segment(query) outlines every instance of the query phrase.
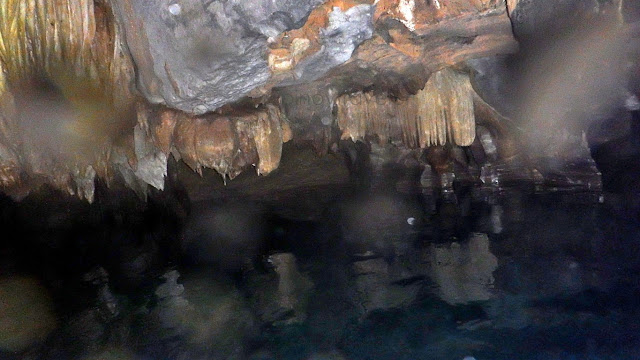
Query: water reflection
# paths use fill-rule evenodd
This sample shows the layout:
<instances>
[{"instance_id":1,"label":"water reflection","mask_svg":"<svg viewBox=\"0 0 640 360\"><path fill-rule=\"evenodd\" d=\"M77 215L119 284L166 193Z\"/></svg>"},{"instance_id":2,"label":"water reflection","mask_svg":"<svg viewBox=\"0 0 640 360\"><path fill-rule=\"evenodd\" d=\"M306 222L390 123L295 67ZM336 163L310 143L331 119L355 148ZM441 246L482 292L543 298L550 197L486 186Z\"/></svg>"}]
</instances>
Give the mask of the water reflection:
<instances>
[{"instance_id":1,"label":"water reflection","mask_svg":"<svg viewBox=\"0 0 640 360\"><path fill-rule=\"evenodd\" d=\"M640 265L639 224L612 213L605 203L582 201L578 194L567 197L516 190L487 193L486 188L458 189L454 199L446 197L425 205L424 198L395 195L344 199L320 222L298 222L272 218L257 208L215 207L228 212L215 215L203 210L202 219L192 219L183 234L188 234L186 261L149 276L136 291L119 290L106 268L98 266L78 276L78 287L56 297L58 312L66 316L43 344L34 338L3 338L2 358L87 359L472 359L640 359L640 314L637 310ZM209 228L220 232L208 232L200 250L194 247L197 234ZM65 300L79 296L84 300L66 309ZM239 239L233 237L233 228L238 226ZM260 238L258 245L247 239L252 237ZM47 334L33 330L40 338ZM20 321L12 314L9 321Z\"/></svg>"},{"instance_id":2,"label":"water reflection","mask_svg":"<svg viewBox=\"0 0 640 360\"><path fill-rule=\"evenodd\" d=\"M431 276L438 286L438 296L443 300L452 305L472 302L489 300L492 296L491 292L494 282L493 272L498 268L498 259L489 251L489 237L485 234L477 233L471 235L467 243L454 242L443 245L431 245Z\"/></svg>"}]
</instances>

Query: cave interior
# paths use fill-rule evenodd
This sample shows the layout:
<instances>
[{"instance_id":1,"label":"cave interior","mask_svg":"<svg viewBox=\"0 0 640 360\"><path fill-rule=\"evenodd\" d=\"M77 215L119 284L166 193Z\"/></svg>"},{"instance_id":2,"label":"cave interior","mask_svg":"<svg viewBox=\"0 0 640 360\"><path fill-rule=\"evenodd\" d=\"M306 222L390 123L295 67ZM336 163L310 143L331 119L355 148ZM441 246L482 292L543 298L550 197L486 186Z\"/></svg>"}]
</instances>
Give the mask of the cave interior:
<instances>
[{"instance_id":1,"label":"cave interior","mask_svg":"<svg viewBox=\"0 0 640 360\"><path fill-rule=\"evenodd\" d=\"M248 359L536 359L640 359L640 2L629 0L2 0L0 17L0 359Z\"/></svg>"}]
</instances>

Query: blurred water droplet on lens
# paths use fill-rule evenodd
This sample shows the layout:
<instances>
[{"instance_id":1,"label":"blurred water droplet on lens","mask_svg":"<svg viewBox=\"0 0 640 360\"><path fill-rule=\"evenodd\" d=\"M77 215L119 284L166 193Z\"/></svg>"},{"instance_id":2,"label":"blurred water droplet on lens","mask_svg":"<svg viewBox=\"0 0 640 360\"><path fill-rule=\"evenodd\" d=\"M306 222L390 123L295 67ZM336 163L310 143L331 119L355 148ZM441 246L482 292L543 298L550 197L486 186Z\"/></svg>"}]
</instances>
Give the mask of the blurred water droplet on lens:
<instances>
[{"instance_id":1,"label":"blurred water droplet on lens","mask_svg":"<svg viewBox=\"0 0 640 360\"><path fill-rule=\"evenodd\" d=\"M181 6L178 4L173 4L168 7L169 12L173 15L177 16L181 14Z\"/></svg>"},{"instance_id":2,"label":"blurred water droplet on lens","mask_svg":"<svg viewBox=\"0 0 640 360\"><path fill-rule=\"evenodd\" d=\"M0 349L12 352L19 352L40 341L44 341L46 337L55 327L55 319L52 308L51 300L46 291L35 279L23 277L0 278L0 325Z\"/></svg>"}]
</instances>

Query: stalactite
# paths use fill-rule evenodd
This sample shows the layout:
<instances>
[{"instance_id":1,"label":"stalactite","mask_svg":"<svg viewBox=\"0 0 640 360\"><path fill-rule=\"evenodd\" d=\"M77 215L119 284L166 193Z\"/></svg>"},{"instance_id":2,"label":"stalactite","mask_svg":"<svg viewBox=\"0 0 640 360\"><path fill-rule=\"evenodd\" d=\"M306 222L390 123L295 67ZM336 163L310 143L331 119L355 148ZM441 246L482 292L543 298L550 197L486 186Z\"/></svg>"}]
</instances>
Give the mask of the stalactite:
<instances>
[{"instance_id":1,"label":"stalactite","mask_svg":"<svg viewBox=\"0 0 640 360\"><path fill-rule=\"evenodd\" d=\"M449 93L446 97L448 104L446 108L447 121L449 126L449 136L454 143L460 146L470 146L473 142L475 138L475 122L473 92L472 86L468 75L462 73L449 70L444 70L438 73L448 78L449 86Z\"/></svg>"},{"instance_id":2,"label":"stalactite","mask_svg":"<svg viewBox=\"0 0 640 360\"><path fill-rule=\"evenodd\" d=\"M227 117L217 117L213 119L198 119L195 141L196 147L196 156L198 163L198 167L203 167L215 169L223 178L226 178L233 164L233 157L236 151L235 136L231 122Z\"/></svg>"},{"instance_id":3,"label":"stalactite","mask_svg":"<svg viewBox=\"0 0 640 360\"><path fill-rule=\"evenodd\" d=\"M159 190L164 190L164 180L167 174L167 155L155 147L148 131L139 124L134 128L134 147L136 163L134 172L137 178Z\"/></svg>"},{"instance_id":4,"label":"stalactite","mask_svg":"<svg viewBox=\"0 0 640 360\"><path fill-rule=\"evenodd\" d=\"M234 178L247 168L255 164L258 175L265 175L276 169L279 165L283 143L291 140L292 136L289 124L276 107L268 106L263 109L239 112L233 115L209 114L195 117L179 111L163 108L159 109L142 105L138 117L138 127L148 135L146 142L152 144L158 152L165 154L173 153L176 158L184 161L192 169L202 175L202 168L210 168L216 170L225 180Z\"/></svg>"},{"instance_id":5,"label":"stalactite","mask_svg":"<svg viewBox=\"0 0 640 360\"><path fill-rule=\"evenodd\" d=\"M447 129L446 108L445 108L448 85L440 72L432 74L432 75L422 91L416 94L417 112L418 118L414 120L418 123L418 131L420 142L420 147L424 147L440 145L445 145L447 138ZM404 119L407 121L413 121L410 119Z\"/></svg>"},{"instance_id":6,"label":"stalactite","mask_svg":"<svg viewBox=\"0 0 640 360\"><path fill-rule=\"evenodd\" d=\"M443 145L450 141L460 146L469 146L475 138L475 124L473 92L468 75L456 72L450 69L445 69L433 74L423 89L409 99L396 101L384 96L376 96L371 93L358 93L341 96L335 101L338 107L337 118L338 125L342 131L342 139L362 140L368 137L377 137L380 142L384 143L391 139L401 140L410 148Z\"/></svg>"},{"instance_id":7,"label":"stalactite","mask_svg":"<svg viewBox=\"0 0 640 360\"><path fill-rule=\"evenodd\" d=\"M94 200L95 188L95 182L96 172L92 166L88 165L85 169L76 168L74 172L74 180L76 189L76 193L79 198L87 200L90 204Z\"/></svg>"},{"instance_id":8,"label":"stalactite","mask_svg":"<svg viewBox=\"0 0 640 360\"><path fill-rule=\"evenodd\" d=\"M7 188L14 186L19 182L19 171L17 167L7 162L2 162L4 163L0 163L0 186Z\"/></svg>"},{"instance_id":9,"label":"stalactite","mask_svg":"<svg viewBox=\"0 0 640 360\"><path fill-rule=\"evenodd\" d=\"M445 69L432 75L423 90L405 100L406 95L413 93L427 80L423 68L431 69L488 51L497 52L492 44L465 44L464 54L459 56L458 42L440 38L438 33L465 34L475 37L501 34L506 30L486 26L502 20L486 16L501 15L504 6L489 0L444 0L403 6L414 2L378 1L373 23L363 22L363 34L380 24L382 30L368 43L359 41L354 60L337 70L323 86L308 85L316 89L324 89L302 103L297 89L292 91L294 107L302 108L300 118L289 117L291 125L275 106L264 105L273 86L289 83L303 84L324 73L314 65L324 64L323 58L315 56L329 46L324 31L336 18L355 8L361 8L358 18L367 19L373 1L333 0L319 4L307 18L305 25L270 38L268 48L273 60L267 63L277 73L304 65L294 74L275 74L259 93L261 107L246 110L247 101L198 116L148 103L133 88L133 79L151 71L152 62L136 61L137 75L125 47L135 52L141 48L135 41L124 44L120 30L136 29L136 23L119 17L119 28L110 6L125 2L82 0L0 0L0 188L17 186L24 180L25 188L48 182L59 189L91 201L94 193L93 180L98 177L110 184L121 175L128 186L145 195L149 185L162 190L169 155L182 160L198 174L205 168L214 169L224 177L232 179L253 165L259 175L267 175L279 166L283 143L293 139L292 125L298 140L306 133L319 154L326 151L335 137L331 125L335 93L373 87L382 92L358 92L338 98L338 122L343 139L362 140L375 137L381 144L399 140L413 148L451 143L470 145L475 135L472 92L467 75ZM393 42L381 38L385 16L411 25L412 29L387 29ZM467 14L472 25L458 26L455 18ZM410 78L402 91L392 90L403 77ZM178 72L164 65L172 86ZM394 56L398 49L405 49L410 58ZM433 24L437 36L426 36ZM384 93L392 87L391 95L404 100L397 100ZM425 56L436 50L444 56ZM369 70L380 80L370 81ZM39 93L42 83L51 89ZM413 76L413 69L422 74ZM151 81L146 87L158 85Z\"/></svg>"},{"instance_id":10,"label":"stalactite","mask_svg":"<svg viewBox=\"0 0 640 360\"><path fill-rule=\"evenodd\" d=\"M135 144L136 154L125 153L127 146L120 145L118 152L128 158L134 157L137 164L131 165L131 171L146 183L157 188L161 185L166 174L166 159L171 152L177 160L182 160L197 173L202 174L203 167L213 169L225 179L233 179L252 165L256 167L256 172L260 175L265 175L276 169L280 163L283 143L292 140L291 126L275 106L267 106L262 109L236 112L232 115L208 114L200 116L193 116L177 110L140 103L138 107L138 124L135 129L136 139Z\"/></svg>"},{"instance_id":11,"label":"stalactite","mask_svg":"<svg viewBox=\"0 0 640 360\"><path fill-rule=\"evenodd\" d=\"M38 184L44 180L59 189L91 201L93 197L92 181L97 172L108 177L112 172L105 168L106 148L110 148L124 129L131 129L134 118L127 115L133 98L130 86L134 77L132 64L121 48L121 40L108 2L88 0L8 0L0 2L0 144L0 164L5 180L1 184L5 189L17 185L16 174L26 174L25 180Z\"/></svg>"},{"instance_id":12,"label":"stalactite","mask_svg":"<svg viewBox=\"0 0 640 360\"><path fill-rule=\"evenodd\" d=\"M418 98L415 96L411 96L406 100L398 102L398 116L394 119L391 120L401 129L402 138L401 139L406 146L410 148L417 148L421 146L420 141L418 123L416 120L420 117L418 111L419 109Z\"/></svg>"},{"instance_id":13,"label":"stalactite","mask_svg":"<svg viewBox=\"0 0 640 360\"><path fill-rule=\"evenodd\" d=\"M258 175L264 175L268 174L274 170L279 166L282 150L283 135L282 130L279 111L276 107L269 106L266 112L262 112L258 113L257 122L254 129L254 139L259 159L256 169Z\"/></svg>"},{"instance_id":14,"label":"stalactite","mask_svg":"<svg viewBox=\"0 0 640 360\"><path fill-rule=\"evenodd\" d=\"M202 171L198 165L198 156L196 150L196 132L197 130L195 122L185 117L178 120L174 131L173 140L173 144L177 152L177 157L183 161L194 171L202 175Z\"/></svg>"},{"instance_id":15,"label":"stalactite","mask_svg":"<svg viewBox=\"0 0 640 360\"><path fill-rule=\"evenodd\" d=\"M32 76L47 76L52 82L62 85L69 80L86 79L109 96L114 103L119 104L130 101L131 97L128 91L128 84L133 75L132 66L128 57L124 55L120 48L121 38L113 21L111 11L105 2L96 3L92 0L63 0L59 1L37 0L5 0L0 5L0 61L4 68L4 79L0 75L0 91L6 91Z\"/></svg>"},{"instance_id":16,"label":"stalactite","mask_svg":"<svg viewBox=\"0 0 640 360\"><path fill-rule=\"evenodd\" d=\"M337 115L337 121L338 125L342 131L342 139L350 139L353 141L364 140L366 136L367 113L368 114L367 108L369 105L365 100L364 94L360 92L354 94L342 96L337 99L336 102L338 114Z\"/></svg>"}]
</instances>

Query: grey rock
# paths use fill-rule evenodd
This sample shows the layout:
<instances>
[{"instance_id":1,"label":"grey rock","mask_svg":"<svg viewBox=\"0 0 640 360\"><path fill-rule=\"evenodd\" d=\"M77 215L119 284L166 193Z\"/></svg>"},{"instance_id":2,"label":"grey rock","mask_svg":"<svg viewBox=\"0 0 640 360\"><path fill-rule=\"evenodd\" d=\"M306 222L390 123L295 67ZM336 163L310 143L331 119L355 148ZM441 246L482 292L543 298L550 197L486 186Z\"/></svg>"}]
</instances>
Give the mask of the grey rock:
<instances>
[{"instance_id":1,"label":"grey rock","mask_svg":"<svg viewBox=\"0 0 640 360\"><path fill-rule=\"evenodd\" d=\"M271 76L266 59L268 41L284 31L301 27L309 14L323 0L291 0L259 1L225 0L212 1L184 0L163 0L151 3L140 0L116 0L115 5L116 14L125 33L126 42L136 65L143 70L138 72L138 88L150 102L164 104L197 115L212 111L223 105L240 99L256 88L267 83ZM359 5L343 11L336 7L329 15L329 26L321 31L322 49L301 62L294 70L293 75L278 85L283 86L313 81L324 75L331 69L349 60L356 48L373 34L372 16L375 7L371 5ZM130 31L132 24L136 24L135 31Z\"/></svg>"},{"instance_id":2,"label":"grey rock","mask_svg":"<svg viewBox=\"0 0 640 360\"><path fill-rule=\"evenodd\" d=\"M279 85L290 85L313 81L321 77L331 69L349 60L357 47L366 40L371 38L373 34L373 24L372 19L375 6L369 5L357 5L343 12L337 6L329 15L329 26L321 31L321 40L323 45L321 50L315 54L303 60L295 69L295 80L285 81Z\"/></svg>"},{"instance_id":3,"label":"grey rock","mask_svg":"<svg viewBox=\"0 0 640 360\"><path fill-rule=\"evenodd\" d=\"M127 44L137 67L153 67L139 72L138 87L145 97L153 103L162 103L187 112L199 114L214 110L222 105L239 99L255 88L266 83L270 76L266 59L267 39L287 30L301 26L312 9L323 2L319 0L299 0L254 1L230 0L223 1L179 0L163 0L151 2L140 0L119 0L114 2L116 15L125 34ZM339 21L334 20L327 35L334 36L334 31L343 31ZM335 49L337 44L328 47Z\"/></svg>"}]
</instances>

